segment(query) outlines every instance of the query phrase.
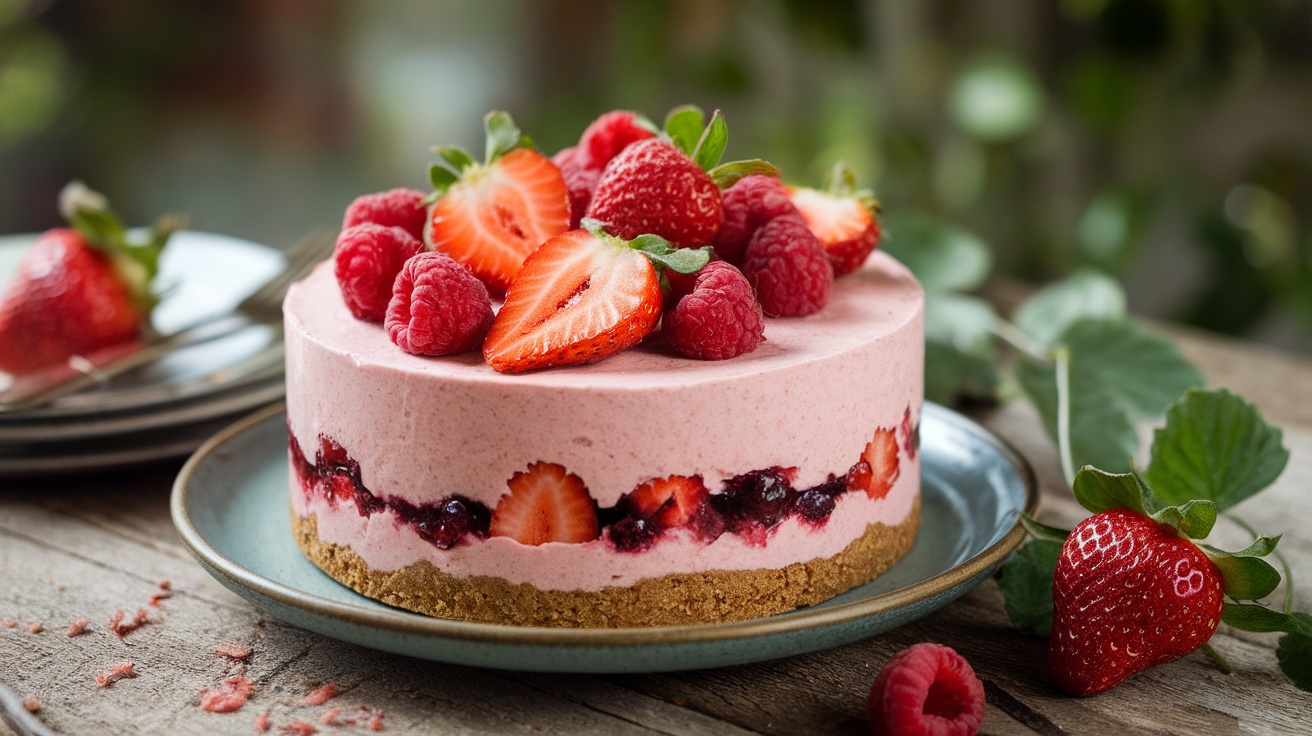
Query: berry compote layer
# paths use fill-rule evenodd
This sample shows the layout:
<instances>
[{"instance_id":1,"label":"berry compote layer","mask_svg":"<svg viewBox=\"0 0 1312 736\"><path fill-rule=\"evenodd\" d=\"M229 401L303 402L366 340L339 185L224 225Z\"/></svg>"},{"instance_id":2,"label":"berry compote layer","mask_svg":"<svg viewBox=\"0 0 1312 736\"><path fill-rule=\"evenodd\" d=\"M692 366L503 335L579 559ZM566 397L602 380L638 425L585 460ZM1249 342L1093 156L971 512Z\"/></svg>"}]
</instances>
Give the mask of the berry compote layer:
<instances>
[{"instance_id":1,"label":"berry compote layer","mask_svg":"<svg viewBox=\"0 0 1312 736\"><path fill-rule=\"evenodd\" d=\"M835 282L828 306L812 317L767 320L766 342L753 352L728 361L706 362L677 357L653 336L647 343L595 364L513 375L498 374L476 354L426 359L400 352L379 326L354 319L343 303L329 263L292 288L285 303L292 509L297 540L313 560L335 577L366 595L430 615L521 624L603 626L685 623L757 616L818 602L876 576L909 550L918 518L919 466L916 438L923 388L923 292L904 266L877 252L862 270ZM503 494L548 482L586 493L596 525L585 541L530 544L499 534L495 515Z\"/></svg>"}]
</instances>

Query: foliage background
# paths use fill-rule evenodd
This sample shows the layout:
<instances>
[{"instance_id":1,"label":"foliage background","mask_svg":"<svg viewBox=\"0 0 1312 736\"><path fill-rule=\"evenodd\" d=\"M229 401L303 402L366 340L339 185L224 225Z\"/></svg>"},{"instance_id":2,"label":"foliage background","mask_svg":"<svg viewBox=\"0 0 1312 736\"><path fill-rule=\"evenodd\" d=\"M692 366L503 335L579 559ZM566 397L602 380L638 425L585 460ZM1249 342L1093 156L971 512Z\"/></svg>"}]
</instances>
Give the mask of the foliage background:
<instances>
[{"instance_id":1,"label":"foliage background","mask_svg":"<svg viewBox=\"0 0 1312 736\"><path fill-rule=\"evenodd\" d=\"M1131 311L1312 352L1312 0L931 0L924 2L833 0L534 1L306 0L212 2L168 0L0 0L0 233L35 230L57 224L53 195L74 176L109 194L131 221L145 222L161 211L187 211L194 226L283 246L314 226L334 224L355 194L396 186L423 187L432 143L454 143L481 150L481 115L503 107L550 153L573 142L589 120L605 110L624 106L657 117L680 102L723 109L730 124L729 157L763 156L781 166L790 180L816 184L835 158L845 159L880 196L891 222L924 215L975 234L990 245L996 278L1043 283L1087 265L1109 272L1125 283Z\"/></svg>"}]
</instances>

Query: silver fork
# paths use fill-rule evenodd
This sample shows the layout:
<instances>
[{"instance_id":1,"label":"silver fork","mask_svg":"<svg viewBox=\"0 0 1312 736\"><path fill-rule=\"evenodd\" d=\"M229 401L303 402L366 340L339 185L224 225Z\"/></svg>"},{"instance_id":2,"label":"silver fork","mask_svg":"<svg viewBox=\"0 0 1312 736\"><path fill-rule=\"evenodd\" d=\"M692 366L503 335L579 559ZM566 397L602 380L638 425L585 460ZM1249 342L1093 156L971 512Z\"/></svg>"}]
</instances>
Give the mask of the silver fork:
<instances>
[{"instance_id":1,"label":"silver fork","mask_svg":"<svg viewBox=\"0 0 1312 736\"><path fill-rule=\"evenodd\" d=\"M0 413L22 411L40 407L56 399L85 389L128 371L151 363L181 348L214 340L251 325L263 324L281 329L281 304L291 283L304 277L318 263L330 254L335 242L334 236L326 231L314 231L286 251L284 268L247 297L232 311L209 315L175 332L154 336L132 352L100 361L76 355L64 365L30 376L25 376L0 393Z\"/></svg>"}]
</instances>

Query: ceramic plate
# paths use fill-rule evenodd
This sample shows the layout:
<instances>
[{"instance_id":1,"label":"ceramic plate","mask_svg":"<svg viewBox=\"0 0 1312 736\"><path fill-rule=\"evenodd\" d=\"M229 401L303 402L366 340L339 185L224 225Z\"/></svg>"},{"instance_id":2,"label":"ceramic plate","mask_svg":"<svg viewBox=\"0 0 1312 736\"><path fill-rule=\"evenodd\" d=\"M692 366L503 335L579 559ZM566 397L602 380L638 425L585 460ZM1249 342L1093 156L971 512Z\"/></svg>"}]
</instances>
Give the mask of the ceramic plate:
<instances>
[{"instance_id":1,"label":"ceramic plate","mask_svg":"<svg viewBox=\"0 0 1312 736\"><path fill-rule=\"evenodd\" d=\"M592 673L683 670L724 666L776 658L832 647L873 636L927 615L960 596L987 577L1024 538L1018 515L1035 512L1038 498L1032 470L1018 454L977 424L940 406L926 404L922 422L922 521L915 545L904 559L876 580L819 605L769 617L716 625L615 629L550 629L461 622L426 617L367 599L331 579L301 554L290 533L285 413L279 405L259 412L218 433L189 459L176 480L171 500L171 515L184 542L205 569L221 583L277 618L331 637L382 650L443 661L503 669Z\"/></svg>"}]
</instances>

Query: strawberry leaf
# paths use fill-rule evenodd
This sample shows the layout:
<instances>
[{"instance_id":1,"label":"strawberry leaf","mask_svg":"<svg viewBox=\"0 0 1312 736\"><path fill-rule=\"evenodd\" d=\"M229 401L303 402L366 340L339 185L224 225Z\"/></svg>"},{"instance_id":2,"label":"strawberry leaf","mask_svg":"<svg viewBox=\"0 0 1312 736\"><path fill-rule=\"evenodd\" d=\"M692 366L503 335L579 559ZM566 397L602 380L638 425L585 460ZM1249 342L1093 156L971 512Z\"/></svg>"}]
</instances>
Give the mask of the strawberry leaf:
<instances>
[{"instance_id":1,"label":"strawberry leaf","mask_svg":"<svg viewBox=\"0 0 1312 736\"><path fill-rule=\"evenodd\" d=\"M704 171L709 171L716 167L727 145L727 122L717 109L713 114L710 122L702 133L691 156L700 168Z\"/></svg>"},{"instance_id":2,"label":"strawberry leaf","mask_svg":"<svg viewBox=\"0 0 1312 736\"><path fill-rule=\"evenodd\" d=\"M485 144L485 163L490 164L500 157L521 145L521 131L514 123L510 115L503 111L492 111L487 114L484 120L486 133Z\"/></svg>"},{"instance_id":3,"label":"strawberry leaf","mask_svg":"<svg viewBox=\"0 0 1312 736\"><path fill-rule=\"evenodd\" d=\"M845 163L838 161L826 176L822 186L823 191L838 197L851 196L857 192L858 184L854 173Z\"/></svg>"},{"instance_id":4,"label":"strawberry leaf","mask_svg":"<svg viewBox=\"0 0 1312 736\"><path fill-rule=\"evenodd\" d=\"M1166 426L1156 431L1147 475L1162 498L1174 502L1190 499L1212 499L1223 511L1271 485L1283 470L1289 458L1289 451L1283 446L1281 430L1266 423L1255 406L1224 390L1212 391L1193 390L1168 408Z\"/></svg>"},{"instance_id":5,"label":"strawberry leaf","mask_svg":"<svg viewBox=\"0 0 1312 736\"><path fill-rule=\"evenodd\" d=\"M430 181L435 190L433 198L434 201L444 195L447 189L459 180L459 176L444 165L438 164L432 164L429 169L429 175Z\"/></svg>"},{"instance_id":6,"label":"strawberry leaf","mask_svg":"<svg viewBox=\"0 0 1312 736\"><path fill-rule=\"evenodd\" d=\"M1052 616L1052 584L1062 543L1047 539L1038 539L1026 543L1002 565L997 583L1004 596L1004 607L1013 626L1018 629L1046 637L1050 631Z\"/></svg>"},{"instance_id":7,"label":"strawberry leaf","mask_svg":"<svg viewBox=\"0 0 1312 736\"><path fill-rule=\"evenodd\" d=\"M705 119L703 111L697 107L690 104L673 108L667 115L664 128L676 146L686 154L692 156L703 133L705 126Z\"/></svg>"},{"instance_id":8,"label":"strawberry leaf","mask_svg":"<svg viewBox=\"0 0 1312 736\"><path fill-rule=\"evenodd\" d=\"M476 164L471 155L463 149L457 146L433 146L433 152L438 154L449 168L457 175Z\"/></svg>"},{"instance_id":9,"label":"strawberry leaf","mask_svg":"<svg viewBox=\"0 0 1312 736\"><path fill-rule=\"evenodd\" d=\"M1276 652L1279 665L1287 677L1302 690L1312 692L1312 617L1304 613L1295 613L1291 615L1299 620L1299 630L1288 634L1280 638Z\"/></svg>"},{"instance_id":10,"label":"strawberry leaf","mask_svg":"<svg viewBox=\"0 0 1312 736\"><path fill-rule=\"evenodd\" d=\"M1020 520L1023 526L1031 537L1040 540L1053 541L1059 543L1064 543L1070 533L1070 530L1061 529L1043 524L1023 513Z\"/></svg>"},{"instance_id":11,"label":"strawberry leaf","mask_svg":"<svg viewBox=\"0 0 1312 736\"><path fill-rule=\"evenodd\" d=\"M1294 615L1275 610L1257 603L1224 603L1222 614L1222 621L1236 629L1256 633L1282 632L1291 633L1300 631L1301 623ZM1309 628L1306 633L1312 634L1312 628Z\"/></svg>"},{"instance_id":12,"label":"strawberry leaf","mask_svg":"<svg viewBox=\"0 0 1312 736\"><path fill-rule=\"evenodd\" d=\"M1125 292L1116 280L1099 272L1086 269L1076 273L1041 290L1022 304L1012 315L1012 321L1034 339L1046 345L1051 345L1059 341L1060 335L1080 318L1118 319L1125 315Z\"/></svg>"},{"instance_id":13,"label":"strawberry leaf","mask_svg":"<svg viewBox=\"0 0 1312 736\"><path fill-rule=\"evenodd\" d=\"M1170 525L1191 539L1204 539L1209 535L1217 520L1217 507L1212 501L1190 501L1181 506L1168 506L1160 509L1151 515L1154 520Z\"/></svg>"},{"instance_id":14,"label":"strawberry leaf","mask_svg":"<svg viewBox=\"0 0 1312 736\"><path fill-rule=\"evenodd\" d=\"M985 242L970 232L949 225L924 214L903 215L884 217L885 229L889 236L881 241L880 247L908 267L915 275L928 293L949 290L971 290L981 285L992 268L992 256Z\"/></svg>"},{"instance_id":15,"label":"strawberry leaf","mask_svg":"<svg viewBox=\"0 0 1312 736\"><path fill-rule=\"evenodd\" d=\"M719 189L726 189L742 178L749 175L764 175L779 178L781 173L777 167L761 159L748 159L748 160L729 162L715 167L707 172L710 177Z\"/></svg>"},{"instance_id":16,"label":"strawberry leaf","mask_svg":"<svg viewBox=\"0 0 1312 736\"><path fill-rule=\"evenodd\" d=\"M685 274L696 273L709 262L714 249L709 246L698 248L677 248L660 236L652 234L642 234L630 242L629 246L641 252L658 268Z\"/></svg>"},{"instance_id":17,"label":"strawberry leaf","mask_svg":"<svg viewBox=\"0 0 1312 736\"><path fill-rule=\"evenodd\" d=\"M1281 576L1273 566L1256 556L1229 553L1207 545L1200 545L1222 574L1225 594L1235 600L1258 600L1270 594L1280 584Z\"/></svg>"},{"instance_id":18,"label":"strawberry leaf","mask_svg":"<svg viewBox=\"0 0 1312 736\"><path fill-rule=\"evenodd\" d=\"M1091 466L1085 466L1076 475L1073 488L1075 498L1084 508L1094 513L1121 508L1128 509L1145 516L1149 516L1152 510L1151 501L1147 491L1133 473L1110 473Z\"/></svg>"},{"instance_id":19,"label":"strawberry leaf","mask_svg":"<svg viewBox=\"0 0 1312 736\"><path fill-rule=\"evenodd\" d=\"M982 396L992 396L998 383L993 325L997 315L988 303L978 298L946 292L927 296L924 313L926 344L926 397L933 401L949 403L963 391Z\"/></svg>"}]
</instances>

